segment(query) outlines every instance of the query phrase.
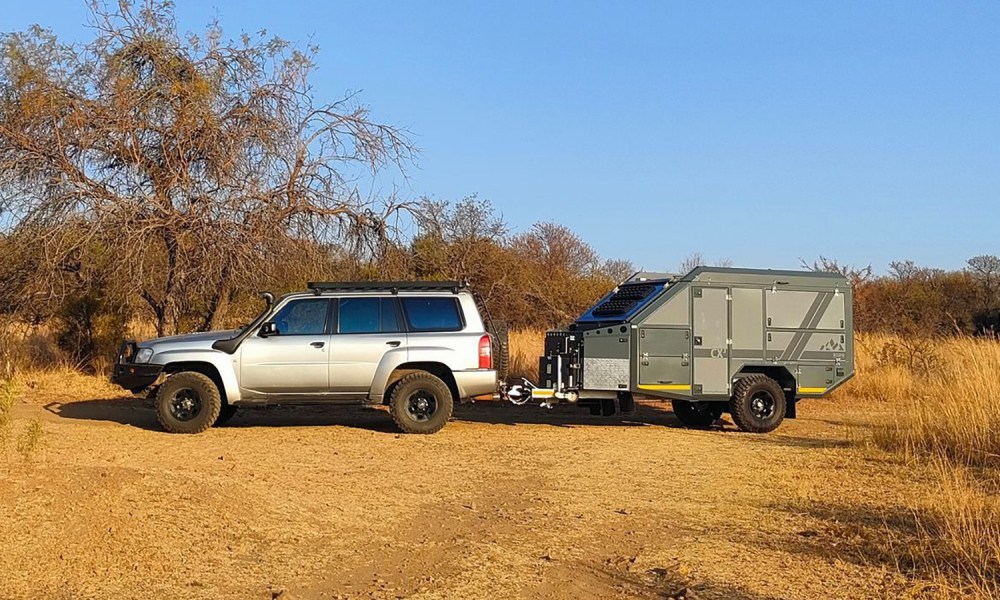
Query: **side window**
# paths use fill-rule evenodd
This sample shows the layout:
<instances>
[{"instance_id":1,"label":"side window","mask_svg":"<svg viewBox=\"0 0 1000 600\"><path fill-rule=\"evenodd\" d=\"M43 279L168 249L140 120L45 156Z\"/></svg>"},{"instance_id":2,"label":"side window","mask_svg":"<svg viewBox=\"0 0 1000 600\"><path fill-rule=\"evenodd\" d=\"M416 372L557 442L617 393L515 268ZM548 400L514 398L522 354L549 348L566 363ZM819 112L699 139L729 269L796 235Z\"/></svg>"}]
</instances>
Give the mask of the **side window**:
<instances>
[{"instance_id":1,"label":"side window","mask_svg":"<svg viewBox=\"0 0 1000 600\"><path fill-rule=\"evenodd\" d=\"M305 299L290 302L280 309L272 319L277 326L280 335L321 335L325 333L329 306L329 299Z\"/></svg>"},{"instance_id":2,"label":"side window","mask_svg":"<svg viewBox=\"0 0 1000 600\"><path fill-rule=\"evenodd\" d=\"M396 299L392 298L342 298L339 302L339 333L394 333L403 331L399 322Z\"/></svg>"},{"instance_id":3,"label":"side window","mask_svg":"<svg viewBox=\"0 0 1000 600\"><path fill-rule=\"evenodd\" d=\"M410 297L401 299L410 332L435 332L460 331L464 326L457 299L450 297Z\"/></svg>"},{"instance_id":4,"label":"side window","mask_svg":"<svg viewBox=\"0 0 1000 600\"><path fill-rule=\"evenodd\" d=\"M381 313L379 298L341 298L339 309L339 333L379 333Z\"/></svg>"}]
</instances>

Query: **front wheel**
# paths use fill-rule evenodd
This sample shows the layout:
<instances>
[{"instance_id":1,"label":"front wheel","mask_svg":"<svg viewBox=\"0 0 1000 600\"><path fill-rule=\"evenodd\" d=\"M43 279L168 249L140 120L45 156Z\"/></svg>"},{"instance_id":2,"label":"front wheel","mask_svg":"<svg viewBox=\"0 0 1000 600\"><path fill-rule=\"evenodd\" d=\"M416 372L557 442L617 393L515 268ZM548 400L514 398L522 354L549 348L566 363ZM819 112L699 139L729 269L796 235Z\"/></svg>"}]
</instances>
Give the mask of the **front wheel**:
<instances>
[{"instance_id":1,"label":"front wheel","mask_svg":"<svg viewBox=\"0 0 1000 600\"><path fill-rule=\"evenodd\" d=\"M735 424L743 431L755 433L769 433L780 425L786 413L786 397L779 383L763 374L755 374L741 378L735 383L733 395L730 401L730 413Z\"/></svg>"},{"instance_id":2,"label":"front wheel","mask_svg":"<svg viewBox=\"0 0 1000 600\"><path fill-rule=\"evenodd\" d=\"M156 405L158 420L165 430L172 433L202 433L218 420L222 406L221 396L216 385L209 377L197 372L181 372L171 375L159 388L156 395Z\"/></svg>"},{"instance_id":3,"label":"front wheel","mask_svg":"<svg viewBox=\"0 0 1000 600\"><path fill-rule=\"evenodd\" d=\"M672 405L673 411L682 424L691 427L707 427L711 425L720 418L723 413L723 409L719 405L719 403L706 401L697 402L682 400L673 400Z\"/></svg>"},{"instance_id":4,"label":"front wheel","mask_svg":"<svg viewBox=\"0 0 1000 600\"><path fill-rule=\"evenodd\" d=\"M446 383L431 373L418 372L409 374L400 379L393 387L389 401L390 414L398 427L405 433L431 434L439 431L450 418L453 410L453 395Z\"/></svg>"}]
</instances>

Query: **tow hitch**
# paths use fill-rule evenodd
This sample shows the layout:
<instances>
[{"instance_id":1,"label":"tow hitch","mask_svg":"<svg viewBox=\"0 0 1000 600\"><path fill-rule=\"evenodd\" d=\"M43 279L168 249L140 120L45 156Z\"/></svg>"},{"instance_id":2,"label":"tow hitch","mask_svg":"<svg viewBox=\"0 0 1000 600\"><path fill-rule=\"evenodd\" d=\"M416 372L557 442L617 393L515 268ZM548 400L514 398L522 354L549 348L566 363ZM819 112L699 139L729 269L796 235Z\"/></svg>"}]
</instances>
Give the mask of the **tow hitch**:
<instances>
[{"instance_id":1,"label":"tow hitch","mask_svg":"<svg viewBox=\"0 0 1000 600\"><path fill-rule=\"evenodd\" d=\"M534 399L540 401L540 407L551 408L562 401L574 403L579 399L578 392L574 390L564 391L548 388L541 388L526 379L522 379L520 384L508 385L505 381L500 388L500 397L516 405L523 405Z\"/></svg>"}]
</instances>

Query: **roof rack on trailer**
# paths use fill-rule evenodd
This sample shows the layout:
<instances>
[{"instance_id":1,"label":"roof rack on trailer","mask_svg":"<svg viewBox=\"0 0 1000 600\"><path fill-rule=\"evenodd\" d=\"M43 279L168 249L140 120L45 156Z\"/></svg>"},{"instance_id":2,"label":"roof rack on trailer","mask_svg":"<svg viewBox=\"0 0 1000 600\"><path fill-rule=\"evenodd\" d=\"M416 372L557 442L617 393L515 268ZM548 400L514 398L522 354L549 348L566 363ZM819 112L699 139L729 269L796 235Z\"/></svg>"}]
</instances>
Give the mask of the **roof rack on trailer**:
<instances>
[{"instance_id":1,"label":"roof rack on trailer","mask_svg":"<svg viewBox=\"0 0 1000 600\"><path fill-rule=\"evenodd\" d=\"M464 281L398 281L392 282L365 281L361 282L309 282L306 287L317 295L327 291L386 291L396 294L400 291L450 291L457 294L461 290L468 287L468 283Z\"/></svg>"}]
</instances>

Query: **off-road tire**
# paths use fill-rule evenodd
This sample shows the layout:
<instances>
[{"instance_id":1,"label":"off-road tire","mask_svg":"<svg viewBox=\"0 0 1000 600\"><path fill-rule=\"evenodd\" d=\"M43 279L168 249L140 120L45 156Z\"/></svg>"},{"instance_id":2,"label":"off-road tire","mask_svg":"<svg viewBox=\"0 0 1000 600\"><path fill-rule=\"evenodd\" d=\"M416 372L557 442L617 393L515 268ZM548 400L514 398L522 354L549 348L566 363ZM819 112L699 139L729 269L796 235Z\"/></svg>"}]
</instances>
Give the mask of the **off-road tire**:
<instances>
[{"instance_id":1,"label":"off-road tire","mask_svg":"<svg viewBox=\"0 0 1000 600\"><path fill-rule=\"evenodd\" d=\"M220 409L219 415L212 426L215 427L223 426L235 416L237 412L237 407L224 402Z\"/></svg>"},{"instance_id":2,"label":"off-road tire","mask_svg":"<svg viewBox=\"0 0 1000 600\"><path fill-rule=\"evenodd\" d=\"M415 372L404 376L394 386L388 403L390 414L399 429L405 433L428 434L437 432L445 425L452 415L454 400L451 390L446 383L436 376L427 372ZM426 401L428 394L435 402L434 412L422 420L416 417L410 401L420 401L415 396L422 393Z\"/></svg>"},{"instance_id":3,"label":"off-road tire","mask_svg":"<svg viewBox=\"0 0 1000 600\"><path fill-rule=\"evenodd\" d=\"M614 399L600 399L601 411L601 416L612 416L616 414L617 410L616 403Z\"/></svg>"},{"instance_id":4,"label":"off-road tire","mask_svg":"<svg viewBox=\"0 0 1000 600\"><path fill-rule=\"evenodd\" d=\"M636 406L633 394L629 392L618 392L618 399L619 411L623 414L631 414L635 412Z\"/></svg>"},{"instance_id":5,"label":"off-road tire","mask_svg":"<svg viewBox=\"0 0 1000 600\"><path fill-rule=\"evenodd\" d=\"M158 420L162 427L170 433L179 433L192 434L204 432L218 420L222 405L220 393L214 382L207 376L196 372L186 371L171 375L158 389L155 400ZM197 395L200 406L193 416L187 419L180 419L171 408L175 395L187 389Z\"/></svg>"},{"instance_id":6,"label":"off-road tire","mask_svg":"<svg viewBox=\"0 0 1000 600\"><path fill-rule=\"evenodd\" d=\"M754 374L738 379L734 386L734 390L730 402L730 414L735 424L743 431L754 433L767 433L772 431L780 425L785 416L787 407L785 394L778 382L762 374ZM759 396L763 400L769 398L773 405L768 415L762 415L760 410L754 410L755 398Z\"/></svg>"},{"instance_id":7,"label":"off-road tire","mask_svg":"<svg viewBox=\"0 0 1000 600\"><path fill-rule=\"evenodd\" d=\"M699 402L695 402L684 400L672 400L672 408L675 415L682 424L689 427L706 427L710 426L721 417L723 410L716 402L711 402L705 401Z\"/></svg>"}]
</instances>

